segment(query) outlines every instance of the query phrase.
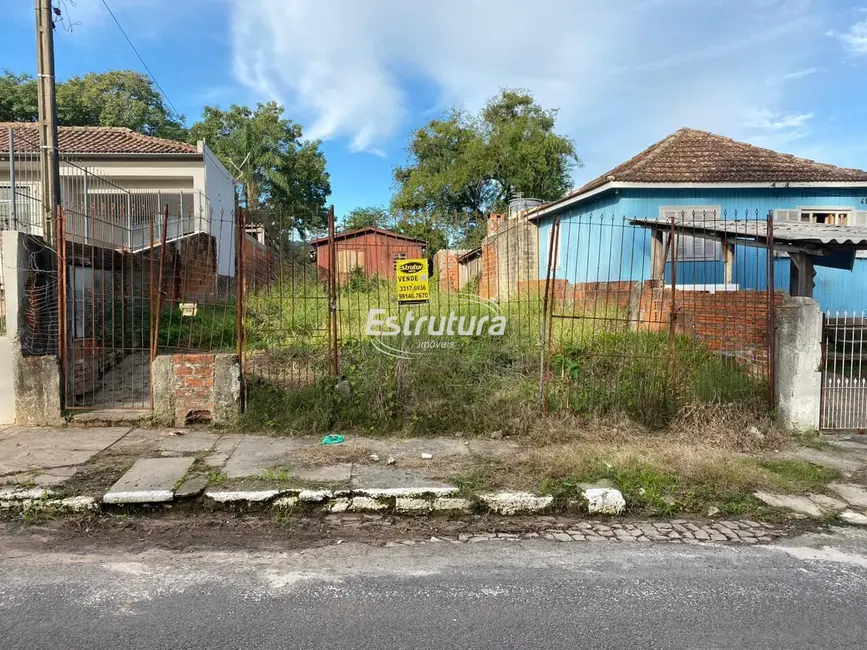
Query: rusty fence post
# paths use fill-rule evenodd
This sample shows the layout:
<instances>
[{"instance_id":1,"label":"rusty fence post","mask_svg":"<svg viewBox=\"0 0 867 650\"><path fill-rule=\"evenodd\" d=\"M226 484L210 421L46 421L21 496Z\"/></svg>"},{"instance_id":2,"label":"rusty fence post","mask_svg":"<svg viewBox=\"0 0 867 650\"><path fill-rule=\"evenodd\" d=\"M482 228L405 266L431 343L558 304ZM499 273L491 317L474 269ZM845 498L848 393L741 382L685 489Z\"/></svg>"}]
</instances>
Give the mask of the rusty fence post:
<instances>
[{"instance_id":1,"label":"rusty fence post","mask_svg":"<svg viewBox=\"0 0 867 650\"><path fill-rule=\"evenodd\" d=\"M64 212L62 207L58 207L56 215L57 257L57 299L58 321L58 347L57 351L60 369L60 382L62 387L61 398L61 405L65 406L67 390L67 360L67 299L66 276L66 248Z\"/></svg>"},{"instance_id":2,"label":"rusty fence post","mask_svg":"<svg viewBox=\"0 0 867 650\"><path fill-rule=\"evenodd\" d=\"M237 270L236 289L236 326L237 352L242 371L242 377L246 367L245 359L246 351L246 333L245 329L246 323L246 286L244 255L244 248L246 231L245 226L245 215L243 209L239 208L236 221L237 227L237 234L236 251L237 261L236 266Z\"/></svg>"},{"instance_id":3,"label":"rusty fence post","mask_svg":"<svg viewBox=\"0 0 867 650\"><path fill-rule=\"evenodd\" d=\"M168 203L164 207L161 238L161 243L159 265L157 293L156 294L156 305L154 317L154 329L152 334L151 357L151 364L155 360L158 351L160 322L161 318L163 274L164 269L165 253L167 242L168 212ZM151 295L153 295L153 287L151 287Z\"/></svg>"},{"instance_id":4,"label":"rusty fence post","mask_svg":"<svg viewBox=\"0 0 867 650\"><path fill-rule=\"evenodd\" d=\"M768 364L769 402L771 407L775 407L776 389L775 385L776 375L776 316L775 311L776 307L775 294L775 265L773 211L769 210L767 217L767 280L768 302L767 344Z\"/></svg>"},{"instance_id":5,"label":"rusty fence post","mask_svg":"<svg viewBox=\"0 0 867 650\"><path fill-rule=\"evenodd\" d=\"M670 247L672 264L671 279L671 299L669 319L669 364L668 373L671 396L677 411L677 339L677 288L678 240L676 230L676 214L672 214L670 226ZM663 277L663 297L664 295L664 275Z\"/></svg>"},{"instance_id":6,"label":"rusty fence post","mask_svg":"<svg viewBox=\"0 0 867 650\"><path fill-rule=\"evenodd\" d=\"M328 232L329 264L328 287L329 333L330 344L329 348L330 364L330 369L333 376L339 376L338 327L338 307L337 258L335 232L335 223L334 206L330 205L328 219Z\"/></svg>"},{"instance_id":7,"label":"rusty fence post","mask_svg":"<svg viewBox=\"0 0 867 650\"><path fill-rule=\"evenodd\" d=\"M559 231L560 217L558 213L554 218L551 225L551 236L549 242L542 310L540 321L540 370L538 396L539 405L544 412L548 412L549 406L550 374L550 360L548 352L550 341L551 331L550 322L553 317L553 307L555 288L551 282L555 256L557 252L556 240L559 239ZM549 316L549 307L551 312Z\"/></svg>"}]
</instances>

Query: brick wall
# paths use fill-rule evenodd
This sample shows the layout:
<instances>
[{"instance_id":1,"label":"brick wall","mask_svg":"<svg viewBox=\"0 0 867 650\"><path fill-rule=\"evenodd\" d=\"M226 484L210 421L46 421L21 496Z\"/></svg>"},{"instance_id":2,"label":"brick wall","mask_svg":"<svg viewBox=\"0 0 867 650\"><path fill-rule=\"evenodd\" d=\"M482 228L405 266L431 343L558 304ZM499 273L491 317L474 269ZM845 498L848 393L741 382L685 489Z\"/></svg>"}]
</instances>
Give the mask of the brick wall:
<instances>
[{"instance_id":1,"label":"brick wall","mask_svg":"<svg viewBox=\"0 0 867 650\"><path fill-rule=\"evenodd\" d=\"M539 274L538 261L538 228L521 217L505 220L499 215L492 215L488 225L489 234L482 243L482 252L479 295L484 298L499 300L506 300L517 297L521 283L537 279Z\"/></svg>"},{"instance_id":2,"label":"brick wall","mask_svg":"<svg viewBox=\"0 0 867 650\"><path fill-rule=\"evenodd\" d=\"M104 346L101 342L94 339L86 339L73 342L68 351L70 368L68 368L67 385L71 385L71 389L75 398L92 392L101 387L104 374L123 358L123 352Z\"/></svg>"},{"instance_id":3,"label":"brick wall","mask_svg":"<svg viewBox=\"0 0 867 650\"><path fill-rule=\"evenodd\" d=\"M458 291L460 288L460 278L458 258L469 251L461 249L441 249L433 257L434 270L438 277L438 284L440 291Z\"/></svg>"},{"instance_id":4,"label":"brick wall","mask_svg":"<svg viewBox=\"0 0 867 650\"><path fill-rule=\"evenodd\" d=\"M243 251L244 274L246 289L250 291L267 287L274 283L279 273L274 271L276 257L273 250L247 233L245 240Z\"/></svg>"},{"instance_id":5,"label":"brick wall","mask_svg":"<svg viewBox=\"0 0 867 650\"><path fill-rule=\"evenodd\" d=\"M175 422L180 425L194 421L209 421L213 420L214 406L215 354L177 354L172 356L172 363L174 378L175 400Z\"/></svg>"}]
</instances>

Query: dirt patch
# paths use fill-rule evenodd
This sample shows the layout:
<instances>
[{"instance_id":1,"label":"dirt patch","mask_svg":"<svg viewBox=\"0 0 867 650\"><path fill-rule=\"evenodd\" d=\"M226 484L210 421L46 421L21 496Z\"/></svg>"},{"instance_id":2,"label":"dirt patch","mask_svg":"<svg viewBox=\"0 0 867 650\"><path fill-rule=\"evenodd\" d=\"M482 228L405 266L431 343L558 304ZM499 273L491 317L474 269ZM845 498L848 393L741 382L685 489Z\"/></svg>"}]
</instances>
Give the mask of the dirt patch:
<instances>
[{"instance_id":1,"label":"dirt patch","mask_svg":"<svg viewBox=\"0 0 867 650\"><path fill-rule=\"evenodd\" d=\"M127 471L131 468L137 457L133 455L106 453L92 459L85 465L80 468L73 477L65 482L62 487L63 492L75 496L101 496Z\"/></svg>"},{"instance_id":2,"label":"dirt patch","mask_svg":"<svg viewBox=\"0 0 867 650\"><path fill-rule=\"evenodd\" d=\"M509 517L487 516L397 518L390 516L350 514L275 518L263 515L214 513L176 513L163 511L147 517L103 515L63 519L37 524L10 522L0 525L5 549L33 552L34 548L77 553L87 553L109 548L132 552L143 552L151 549L182 550L186 552L202 550L282 551L328 546L340 542L355 542L377 546L396 541L427 541L433 536L442 538L498 532L519 534L557 529L568 529L588 520L565 517ZM777 526L787 535L823 529L823 525L810 522L790 522ZM629 523L636 520L617 518L618 523ZM698 525L707 522L695 520Z\"/></svg>"}]
</instances>

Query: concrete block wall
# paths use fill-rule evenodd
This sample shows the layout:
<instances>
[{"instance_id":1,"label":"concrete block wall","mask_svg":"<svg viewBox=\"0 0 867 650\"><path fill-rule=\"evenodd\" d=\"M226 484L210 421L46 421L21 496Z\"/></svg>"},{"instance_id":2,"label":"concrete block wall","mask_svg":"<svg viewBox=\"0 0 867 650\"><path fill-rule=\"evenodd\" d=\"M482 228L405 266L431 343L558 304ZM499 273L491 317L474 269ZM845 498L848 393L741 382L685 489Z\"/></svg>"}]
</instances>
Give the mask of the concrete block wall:
<instances>
[{"instance_id":1,"label":"concrete block wall","mask_svg":"<svg viewBox=\"0 0 867 650\"><path fill-rule=\"evenodd\" d=\"M818 303L807 297L788 297L777 310L776 323L776 366L775 385L777 418L787 428L806 431L817 430L820 425L822 341L823 321Z\"/></svg>"},{"instance_id":2,"label":"concrete block wall","mask_svg":"<svg viewBox=\"0 0 867 650\"><path fill-rule=\"evenodd\" d=\"M441 249L433 257L434 270L438 277L438 286L440 291L453 292L459 291L461 287L460 278L460 266L457 259L468 251L464 249Z\"/></svg>"},{"instance_id":3,"label":"concrete block wall","mask_svg":"<svg viewBox=\"0 0 867 650\"><path fill-rule=\"evenodd\" d=\"M489 234L482 243L482 255L479 293L481 297L496 300L506 300L517 297L521 283L539 280L538 227L522 217L503 219L501 215L492 215L489 221Z\"/></svg>"},{"instance_id":4,"label":"concrete block wall","mask_svg":"<svg viewBox=\"0 0 867 650\"><path fill-rule=\"evenodd\" d=\"M155 361L152 369L154 388L154 418L157 423L166 426L182 426L193 423L209 422L219 426L231 426L236 424L241 412L242 385L240 364L236 354L197 353L187 354L161 355Z\"/></svg>"}]
</instances>

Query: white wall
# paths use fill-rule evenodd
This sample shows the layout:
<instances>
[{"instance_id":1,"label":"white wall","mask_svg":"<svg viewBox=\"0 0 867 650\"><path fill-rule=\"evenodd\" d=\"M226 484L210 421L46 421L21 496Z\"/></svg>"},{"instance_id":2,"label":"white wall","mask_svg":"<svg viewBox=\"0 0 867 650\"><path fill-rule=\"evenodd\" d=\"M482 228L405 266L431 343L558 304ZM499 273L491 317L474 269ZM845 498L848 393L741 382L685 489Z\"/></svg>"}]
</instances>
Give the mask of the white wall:
<instances>
[{"instance_id":1,"label":"white wall","mask_svg":"<svg viewBox=\"0 0 867 650\"><path fill-rule=\"evenodd\" d=\"M218 275L235 277L236 230L235 197L235 184L231 175L204 142L199 142L198 146L204 160L204 185L202 189L210 202L211 218L209 231L215 238L217 243Z\"/></svg>"}]
</instances>

